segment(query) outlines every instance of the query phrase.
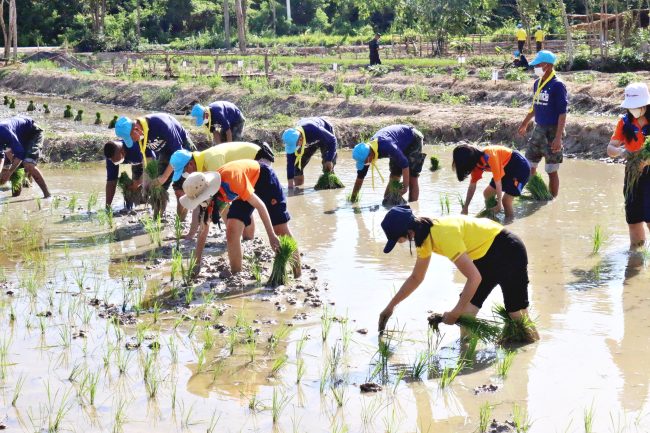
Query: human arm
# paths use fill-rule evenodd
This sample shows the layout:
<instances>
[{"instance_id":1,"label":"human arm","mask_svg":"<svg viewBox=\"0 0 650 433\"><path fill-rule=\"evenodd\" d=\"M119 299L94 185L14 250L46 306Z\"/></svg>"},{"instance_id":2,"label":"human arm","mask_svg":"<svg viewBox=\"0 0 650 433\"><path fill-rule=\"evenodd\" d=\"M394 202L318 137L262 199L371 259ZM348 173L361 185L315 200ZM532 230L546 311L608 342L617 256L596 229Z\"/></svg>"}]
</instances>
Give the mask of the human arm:
<instances>
[{"instance_id":1,"label":"human arm","mask_svg":"<svg viewBox=\"0 0 650 433\"><path fill-rule=\"evenodd\" d=\"M363 184L365 178L361 178L357 177L353 186L353 188L350 198L351 196L352 201L355 201Z\"/></svg>"},{"instance_id":2,"label":"human arm","mask_svg":"<svg viewBox=\"0 0 650 433\"><path fill-rule=\"evenodd\" d=\"M459 317L463 312L475 294L478 287L482 279L480 272L470 257L466 253L462 253L454 262L454 263L458 269L467 279L465 285L457 303L453 309L443 314L443 323L450 325L455 324Z\"/></svg>"},{"instance_id":3,"label":"human arm","mask_svg":"<svg viewBox=\"0 0 650 433\"><path fill-rule=\"evenodd\" d=\"M262 200L253 192L246 201L256 209L263 223L268 235L270 245L274 251L278 250L280 245L278 237L275 234L268 210Z\"/></svg>"},{"instance_id":4,"label":"human arm","mask_svg":"<svg viewBox=\"0 0 650 433\"><path fill-rule=\"evenodd\" d=\"M232 133L232 129L230 128L229 127L226 131L226 142L232 142L233 140Z\"/></svg>"},{"instance_id":5,"label":"human arm","mask_svg":"<svg viewBox=\"0 0 650 433\"><path fill-rule=\"evenodd\" d=\"M171 164L168 164L163 173L158 176L157 180L160 185L162 185L168 180L169 176L171 176L173 172L173 168Z\"/></svg>"},{"instance_id":6,"label":"human arm","mask_svg":"<svg viewBox=\"0 0 650 433\"><path fill-rule=\"evenodd\" d=\"M528 113L520 125L518 129L518 135L522 137L526 135L528 125L533 118L534 116L534 109Z\"/></svg>"},{"instance_id":7,"label":"human arm","mask_svg":"<svg viewBox=\"0 0 650 433\"><path fill-rule=\"evenodd\" d=\"M408 191L410 183L410 170L408 166L402 169L402 181L403 183L402 194L406 194Z\"/></svg>"},{"instance_id":8,"label":"human arm","mask_svg":"<svg viewBox=\"0 0 650 433\"><path fill-rule=\"evenodd\" d=\"M194 255L196 259L196 266L194 270L194 274L197 275L199 271L201 266L202 254L208 237L210 224L209 221L200 223L200 229L197 241ZM198 213L199 212L193 212Z\"/></svg>"},{"instance_id":9,"label":"human arm","mask_svg":"<svg viewBox=\"0 0 650 433\"><path fill-rule=\"evenodd\" d=\"M107 180L105 189L106 201L105 206L107 209L111 207L114 197L116 190L117 185L117 181L115 180Z\"/></svg>"},{"instance_id":10,"label":"human arm","mask_svg":"<svg viewBox=\"0 0 650 433\"><path fill-rule=\"evenodd\" d=\"M626 151L623 141L612 139L609 143L607 147L607 152L608 156L612 158L621 157L625 155Z\"/></svg>"},{"instance_id":11,"label":"human arm","mask_svg":"<svg viewBox=\"0 0 650 433\"><path fill-rule=\"evenodd\" d=\"M502 187L502 182L503 181L494 179L495 186L496 192L496 196L497 204L490 210L495 214L500 212L503 208L502 201L503 192Z\"/></svg>"},{"instance_id":12,"label":"human arm","mask_svg":"<svg viewBox=\"0 0 650 433\"><path fill-rule=\"evenodd\" d=\"M10 178L18 167L19 167L22 162L22 159L19 159L12 151L12 149L9 149L5 152L7 156L7 159L11 159L12 163L8 165L5 165L4 169L0 178L0 184L3 184L9 181Z\"/></svg>"},{"instance_id":13,"label":"human arm","mask_svg":"<svg viewBox=\"0 0 650 433\"><path fill-rule=\"evenodd\" d=\"M290 153L292 154L287 154L286 161L287 159L287 165L286 169L289 189L293 189L295 185L294 183L295 171L295 167L296 157L295 153Z\"/></svg>"},{"instance_id":14,"label":"human arm","mask_svg":"<svg viewBox=\"0 0 650 433\"><path fill-rule=\"evenodd\" d=\"M430 256L426 258L417 258L415 265L410 276L405 280L400 289L394 296L379 316L378 330L380 333L384 331L387 321L392 315L395 307L410 295L417 289L424 279L430 262Z\"/></svg>"},{"instance_id":15,"label":"human arm","mask_svg":"<svg viewBox=\"0 0 650 433\"><path fill-rule=\"evenodd\" d=\"M476 190L477 182L470 182L467 191L465 202L461 212L461 214L466 215L468 215L468 209Z\"/></svg>"},{"instance_id":16,"label":"human arm","mask_svg":"<svg viewBox=\"0 0 650 433\"><path fill-rule=\"evenodd\" d=\"M558 119L558 123L554 140L551 144L551 152L558 152L562 150L562 137L564 133L564 130L566 122L566 113L560 115Z\"/></svg>"},{"instance_id":17,"label":"human arm","mask_svg":"<svg viewBox=\"0 0 650 433\"><path fill-rule=\"evenodd\" d=\"M196 234L199 227L199 223L200 213L199 208L192 210L192 217L189 230L187 234L182 237L187 240L192 240Z\"/></svg>"}]
</instances>

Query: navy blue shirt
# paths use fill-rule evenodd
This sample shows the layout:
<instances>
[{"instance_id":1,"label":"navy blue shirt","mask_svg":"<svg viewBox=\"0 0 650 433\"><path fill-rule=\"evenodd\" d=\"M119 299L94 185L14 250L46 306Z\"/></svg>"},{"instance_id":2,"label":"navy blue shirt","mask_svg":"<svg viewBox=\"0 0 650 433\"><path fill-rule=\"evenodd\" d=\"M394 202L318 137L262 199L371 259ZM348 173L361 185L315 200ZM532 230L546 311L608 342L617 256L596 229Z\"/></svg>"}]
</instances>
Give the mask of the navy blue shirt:
<instances>
[{"instance_id":1,"label":"navy blue shirt","mask_svg":"<svg viewBox=\"0 0 650 433\"><path fill-rule=\"evenodd\" d=\"M124 161L120 164L137 165L142 164L143 161L141 152L139 146L134 145L133 147L129 148L123 144L123 148L125 149L125 154ZM107 181L114 181L118 179L119 173L119 164L115 164L108 158L106 158L106 163ZM147 158L155 159L156 155L151 149L147 148L145 151Z\"/></svg>"},{"instance_id":2,"label":"navy blue shirt","mask_svg":"<svg viewBox=\"0 0 650 433\"><path fill-rule=\"evenodd\" d=\"M16 116L5 120L0 121L0 150L4 150L7 147L11 149L15 157L23 161L26 156L25 147L28 143L40 129L31 118L24 116Z\"/></svg>"},{"instance_id":3,"label":"navy blue shirt","mask_svg":"<svg viewBox=\"0 0 650 433\"><path fill-rule=\"evenodd\" d=\"M232 124L236 124L241 122L245 119L238 107L233 103L226 101L217 101L210 104L208 107L210 112L212 126L219 125L224 132L230 129Z\"/></svg>"},{"instance_id":4,"label":"navy blue shirt","mask_svg":"<svg viewBox=\"0 0 650 433\"><path fill-rule=\"evenodd\" d=\"M305 145L318 144L325 147L325 151L323 157L323 161L333 161L336 155L337 149L337 140L334 134L332 125L324 119L319 117L310 117L301 119L297 122L297 126L301 126L305 134ZM295 167L296 153L287 155L287 178L292 180L295 176Z\"/></svg>"},{"instance_id":5,"label":"navy blue shirt","mask_svg":"<svg viewBox=\"0 0 650 433\"><path fill-rule=\"evenodd\" d=\"M156 153L159 159L167 160L168 162L174 152L183 148L189 150L188 139L187 133L178 121L171 115L164 113L156 113L145 116L149 129L147 147Z\"/></svg>"},{"instance_id":6,"label":"navy blue shirt","mask_svg":"<svg viewBox=\"0 0 650 433\"><path fill-rule=\"evenodd\" d=\"M412 126L407 125L392 125L379 130L370 140L378 139L378 158L384 158L388 157L402 169L409 167L409 162L404 153L405 149L412 143L415 137ZM365 178L370 167L366 165L363 169L358 171L358 178Z\"/></svg>"},{"instance_id":7,"label":"navy blue shirt","mask_svg":"<svg viewBox=\"0 0 650 433\"><path fill-rule=\"evenodd\" d=\"M554 77L544 86L535 102L534 107L535 123L541 126L554 126L558 124L560 115L567 113L568 101L568 93L565 84L561 81ZM533 88L533 96L536 91L541 79L535 81Z\"/></svg>"}]
</instances>

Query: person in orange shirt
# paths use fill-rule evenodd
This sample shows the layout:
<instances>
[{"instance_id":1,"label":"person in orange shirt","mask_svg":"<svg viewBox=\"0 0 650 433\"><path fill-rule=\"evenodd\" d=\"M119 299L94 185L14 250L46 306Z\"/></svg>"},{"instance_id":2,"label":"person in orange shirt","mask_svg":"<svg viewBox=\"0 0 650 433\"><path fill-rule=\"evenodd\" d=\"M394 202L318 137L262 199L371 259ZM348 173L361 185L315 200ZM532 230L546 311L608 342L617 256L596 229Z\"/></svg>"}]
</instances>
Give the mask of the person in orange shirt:
<instances>
[{"instance_id":1,"label":"person in orange shirt","mask_svg":"<svg viewBox=\"0 0 650 433\"><path fill-rule=\"evenodd\" d=\"M608 155L613 158L620 157L628 158L625 168L625 178L624 191L626 219L629 230L631 248L644 247L646 238L644 224L650 229L650 168L647 161L641 163L641 174L636 182L628 187L628 177L632 162L631 158L642 149L650 132L650 93L645 83L632 83L626 87L624 100L620 107L627 109L627 113L620 118L607 148Z\"/></svg>"},{"instance_id":2,"label":"person in orange shirt","mask_svg":"<svg viewBox=\"0 0 650 433\"><path fill-rule=\"evenodd\" d=\"M517 151L503 146L488 146L482 149L476 146L463 144L456 147L453 152L453 168L456 172L458 180L462 181L471 174L471 178L462 212L462 214L467 215L469 206L474 195L477 183L482 178L483 172L492 172L492 180L483 193L486 200L496 195L497 203L492 210L495 214L504 209L506 219L514 218L513 202L514 198L520 195L530 176L530 165L526 158Z\"/></svg>"}]
</instances>

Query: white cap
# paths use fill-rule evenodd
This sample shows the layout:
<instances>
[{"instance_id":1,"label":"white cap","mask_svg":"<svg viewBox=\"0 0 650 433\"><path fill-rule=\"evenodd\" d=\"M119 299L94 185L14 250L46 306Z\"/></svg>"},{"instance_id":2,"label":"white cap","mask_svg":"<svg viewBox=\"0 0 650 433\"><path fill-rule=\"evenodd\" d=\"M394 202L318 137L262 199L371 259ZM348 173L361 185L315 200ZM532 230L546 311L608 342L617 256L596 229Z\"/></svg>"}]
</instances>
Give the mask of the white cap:
<instances>
[{"instance_id":1,"label":"white cap","mask_svg":"<svg viewBox=\"0 0 650 433\"><path fill-rule=\"evenodd\" d=\"M650 104L650 93L646 84L644 83L633 83L628 85L625 89L625 98L621 106L622 108L631 109L644 107Z\"/></svg>"},{"instance_id":2,"label":"white cap","mask_svg":"<svg viewBox=\"0 0 650 433\"><path fill-rule=\"evenodd\" d=\"M219 173L213 172L208 172L204 173L200 172L194 172L185 179L183 185L183 191L186 193L179 200L182 206L190 210L197 208L200 204L208 200L217 193L220 187L221 181Z\"/></svg>"}]
</instances>

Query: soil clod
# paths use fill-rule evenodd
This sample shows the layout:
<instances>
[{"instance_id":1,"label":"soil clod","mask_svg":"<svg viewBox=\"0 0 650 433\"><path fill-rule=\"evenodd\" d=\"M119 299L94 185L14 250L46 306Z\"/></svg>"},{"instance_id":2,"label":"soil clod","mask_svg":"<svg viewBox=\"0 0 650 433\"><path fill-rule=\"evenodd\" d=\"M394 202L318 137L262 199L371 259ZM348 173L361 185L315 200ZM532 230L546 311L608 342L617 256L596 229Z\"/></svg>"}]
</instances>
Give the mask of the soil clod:
<instances>
[{"instance_id":1,"label":"soil clod","mask_svg":"<svg viewBox=\"0 0 650 433\"><path fill-rule=\"evenodd\" d=\"M359 386L362 393L376 392L380 392L383 389L382 386L376 383L372 382L367 382L369 383L364 383Z\"/></svg>"},{"instance_id":2,"label":"soil clod","mask_svg":"<svg viewBox=\"0 0 650 433\"><path fill-rule=\"evenodd\" d=\"M475 387L473 391L475 396L476 395L488 393L492 393L496 392L499 388L499 386L495 384L486 384Z\"/></svg>"}]
</instances>

